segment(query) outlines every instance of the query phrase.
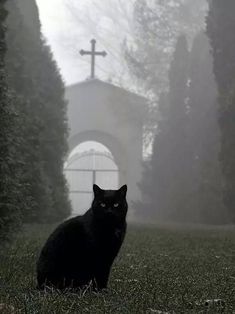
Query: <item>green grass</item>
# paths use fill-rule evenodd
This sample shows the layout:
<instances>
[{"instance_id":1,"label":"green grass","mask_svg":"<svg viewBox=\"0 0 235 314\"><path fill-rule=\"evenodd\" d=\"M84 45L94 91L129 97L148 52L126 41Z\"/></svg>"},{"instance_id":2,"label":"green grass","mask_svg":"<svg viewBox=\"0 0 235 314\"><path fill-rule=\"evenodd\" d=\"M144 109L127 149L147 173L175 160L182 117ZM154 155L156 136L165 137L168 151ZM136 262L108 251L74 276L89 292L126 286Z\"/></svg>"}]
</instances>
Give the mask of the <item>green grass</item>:
<instances>
[{"instance_id":1,"label":"green grass","mask_svg":"<svg viewBox=\"0 0 235 314\"><path fill-rule=\"evenodd\" d=\"M77 294L68 292L62 293L55 291L40 292L35 289L36 284L35 275L35 264L41 247L53 227L49 226L31 226L26 228L22 234L18 235L11 247L0 254L0 304L12 305L16 311L3 309L0 313L28 313L51 314L56 313L60 314L67 313L92 313L96 314L103 313L159 313L163 312L174 313L235 313L235 230L222 228L185 227L173 226L129 226L125 242L117 259L112 269L108 292L96 294L88 290ZM207 312L204 306L205 299L223 299L226 304L225 308L217 308L213 306Z\"/></svg>"}]
</instances>

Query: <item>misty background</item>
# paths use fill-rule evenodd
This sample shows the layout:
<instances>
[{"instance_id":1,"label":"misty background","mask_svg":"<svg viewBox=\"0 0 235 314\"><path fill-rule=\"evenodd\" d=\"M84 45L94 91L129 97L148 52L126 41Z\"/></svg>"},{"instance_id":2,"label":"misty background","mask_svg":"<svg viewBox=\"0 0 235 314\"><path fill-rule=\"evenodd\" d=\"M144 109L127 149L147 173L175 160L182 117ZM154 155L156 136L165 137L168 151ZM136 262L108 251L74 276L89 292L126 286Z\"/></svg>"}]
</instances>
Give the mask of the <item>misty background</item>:
<instances>
[{"instance_id":1,"label":"misty background","mask_svg":"<svg viewBox=\"0 0 235 314\"><path fill-rule=\"evenodd\" d=\"M131 1L113 0L96 1L54 0L21 1L9 0L1 3L1 95L2 99L1 128L2 155L1 160L1 201L3 222L0 227L5 231L24 222L56 222L85 211L92 198L92 185L95 181L104 188L117 188L122 183L128 183L129 189L130 219L142 221L170 221L212 224L234 223L234 127L233 123L234 85L234 71L232 26L234 22L232 2L222 8L218 1L168 0L135 0ZM92 38L96 39L96 51L107 51L107 57L96 57L95 78L91 79L91 56L81 56L80 49L90 50Z\"/></svg>"}]
</instances>

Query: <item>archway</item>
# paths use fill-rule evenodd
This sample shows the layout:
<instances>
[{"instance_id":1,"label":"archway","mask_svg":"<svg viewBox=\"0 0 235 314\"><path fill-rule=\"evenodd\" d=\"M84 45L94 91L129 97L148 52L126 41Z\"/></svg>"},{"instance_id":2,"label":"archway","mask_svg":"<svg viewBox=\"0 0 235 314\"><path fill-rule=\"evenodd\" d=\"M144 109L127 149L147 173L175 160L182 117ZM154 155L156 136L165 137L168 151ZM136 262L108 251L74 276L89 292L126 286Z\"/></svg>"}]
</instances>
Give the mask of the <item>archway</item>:
<instances>
[{"instance_id":1,"label":"archway","mask_svg":"<svg viewBox=\"0 0 235 314\"><path fill-rule=\"evenodd\" d=\"M120 176L120 172L112 154L108 148L99 142L89 141L81 143L71 151L65 164L65 174L68 183L70 199L72 204L73 211L73 215L81 214L89 208L93 198L93 193L92 189L94 182L104 189L117 189L119 186Z\"/></svg>"},{"instance_id":2,"label":"archway","mask_svg":"<svg viewBox=\"0 0 235 314\"><path fill-rule=\"evenodd\" d=\"M87 131L79 133L78 133L69 138L69 156L73 150L79 145L82 143L90 141L102 144L103 145L110 151L114 158L114 159L120 170L120 172L125 172L127 167L127 158L125 150L123 146L119 140L113 136L107 133L97 130L89 130L91 131Z\"/></svg>"}]
</instances>

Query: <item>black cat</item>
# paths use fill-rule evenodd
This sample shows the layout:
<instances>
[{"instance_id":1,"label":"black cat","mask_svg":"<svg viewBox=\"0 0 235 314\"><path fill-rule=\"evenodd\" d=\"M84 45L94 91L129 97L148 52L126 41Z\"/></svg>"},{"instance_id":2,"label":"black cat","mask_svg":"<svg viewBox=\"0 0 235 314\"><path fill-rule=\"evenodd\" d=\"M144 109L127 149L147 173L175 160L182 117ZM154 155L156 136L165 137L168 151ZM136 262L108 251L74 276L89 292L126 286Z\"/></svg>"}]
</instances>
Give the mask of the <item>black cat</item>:
<instances>
[{"instance_id":1,"label":"black cat","mask_svg":"<svg viewBox=\"0 0 235 314\"><path fill-rule=\"evenodd\" d=\"M108 278L112 264L120 249L126 232L126 216L128 207L126 199L127 186L125 185L118 190L102 190L97 185L93 185L94 197L91 208L82 216L78 216L68 220L61 224L49 237L41 252L37 265L37 272L38 288L42 289L46 286L51 286L58 289L71 288L81 288L90 283L94 288L99 290L107 287Z\"/></svg>"}]
</instances>

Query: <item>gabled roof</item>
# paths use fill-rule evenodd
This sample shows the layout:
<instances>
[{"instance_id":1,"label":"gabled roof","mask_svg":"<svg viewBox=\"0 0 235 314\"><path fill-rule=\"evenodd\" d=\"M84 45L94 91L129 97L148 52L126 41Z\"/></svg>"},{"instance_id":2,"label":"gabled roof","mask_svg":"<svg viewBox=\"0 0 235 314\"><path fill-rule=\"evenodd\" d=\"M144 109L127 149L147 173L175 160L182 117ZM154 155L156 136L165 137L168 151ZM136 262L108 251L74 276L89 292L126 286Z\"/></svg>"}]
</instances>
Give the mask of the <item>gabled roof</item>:
<instances>
[{"instance_id":1,"label":"gabled roof","mask_svg":"<svg viewBox=\"0 0 235 314\"><path fill-rule=\"evenodd\" d=\"M123 93L121 94L126 94L126 96L137 98L140 103L140 101L145 103L147 102L147 98L144 97L128 90L120 87L111 83L103 81L97 78L92 79L90 78L86 79L88 80L82 81L68 86L65 88L69 91L71 89L76 89L84 86L91 85L96 84L94 85L100 86L106 88L113 89L113 91Z\"/></svg>"}]
</instances>

